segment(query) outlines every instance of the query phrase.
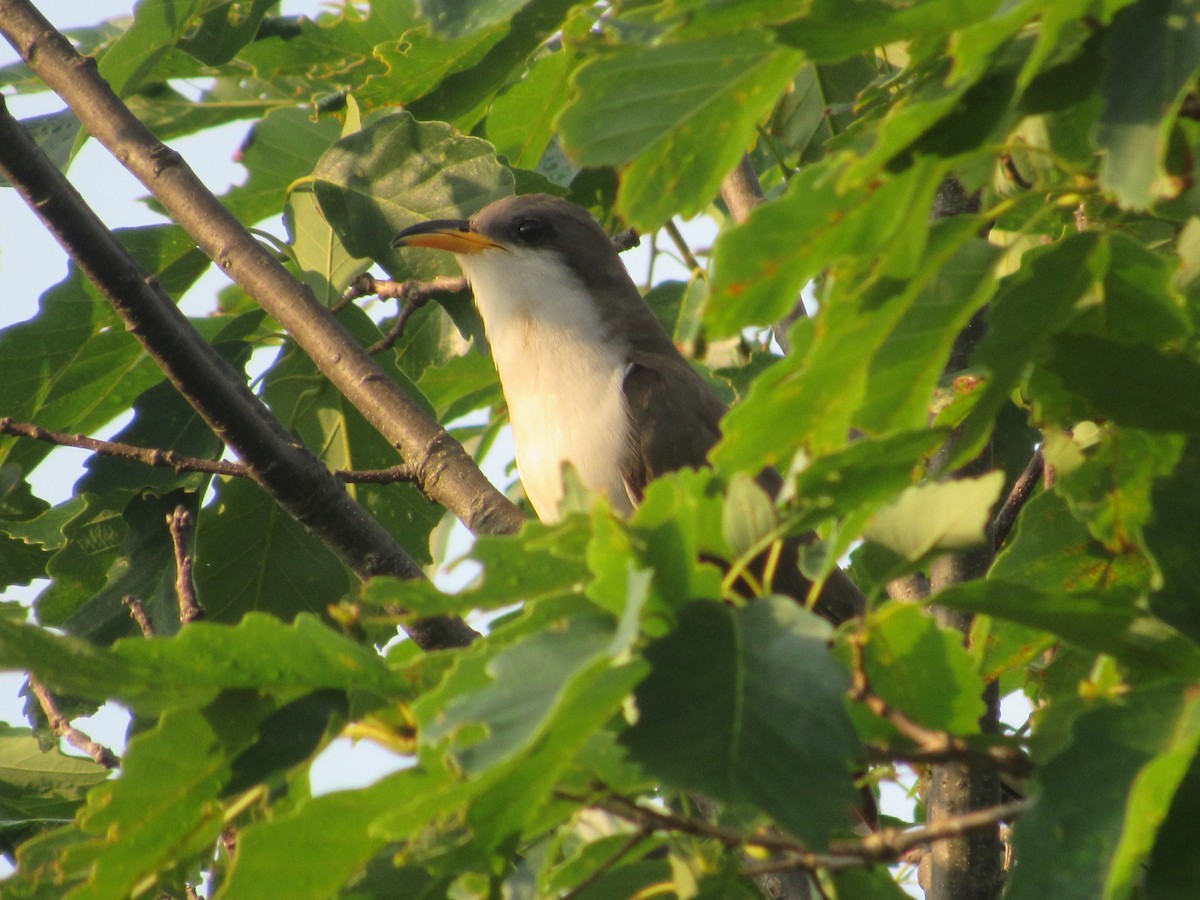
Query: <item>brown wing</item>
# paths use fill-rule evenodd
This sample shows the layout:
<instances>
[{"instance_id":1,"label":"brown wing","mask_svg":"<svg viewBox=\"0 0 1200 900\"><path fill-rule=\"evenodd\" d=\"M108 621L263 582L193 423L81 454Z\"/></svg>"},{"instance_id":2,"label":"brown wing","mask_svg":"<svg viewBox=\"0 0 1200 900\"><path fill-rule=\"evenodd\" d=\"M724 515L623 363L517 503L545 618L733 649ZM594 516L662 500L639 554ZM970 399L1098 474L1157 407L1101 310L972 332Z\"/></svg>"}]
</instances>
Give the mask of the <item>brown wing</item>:
<instances>
[{"instance_id":1,"label":"brown wing","mask_svg":"<svg viewBox=\"0 0 1200 900\"><path fill-rule=\"evenodd\" d=\"M623 384L624 391L631 422L631 444L622 463L622 472L627 492L635 503L640 501L647 483L661 474L686 467L698 468L706 465L708 451L720 437L719 422L726 409L725 405L703 378L682 357L674 359L644 359L631 362Z\"/></svg>"}]
</instances>

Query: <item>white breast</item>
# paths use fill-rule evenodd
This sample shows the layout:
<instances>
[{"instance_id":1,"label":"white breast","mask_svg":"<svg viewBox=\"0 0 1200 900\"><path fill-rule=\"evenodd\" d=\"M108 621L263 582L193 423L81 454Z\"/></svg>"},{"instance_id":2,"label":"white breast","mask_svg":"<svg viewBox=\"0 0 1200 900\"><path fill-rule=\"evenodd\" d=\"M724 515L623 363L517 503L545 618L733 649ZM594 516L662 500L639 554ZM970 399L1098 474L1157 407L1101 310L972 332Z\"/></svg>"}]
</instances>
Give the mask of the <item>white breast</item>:
<instances>
[{"instance_id":1,"label":"white breast","mask_svg":"<svg viewBox=\"0 0 1200 900\"><path fill-rule=\"evenodd\" d=\"M542 521L557 521L563 492L562 469L569 462L587 489L604 494L619 512L632 511L619 466L631 436L622 387L626 364L622 349L599 339L603 330L595 309L577 278L549 254L532 251L489 250L458 257L472 288L485 325L509 409L519 473L527 496Z\"/></svg>"}]
</instances>

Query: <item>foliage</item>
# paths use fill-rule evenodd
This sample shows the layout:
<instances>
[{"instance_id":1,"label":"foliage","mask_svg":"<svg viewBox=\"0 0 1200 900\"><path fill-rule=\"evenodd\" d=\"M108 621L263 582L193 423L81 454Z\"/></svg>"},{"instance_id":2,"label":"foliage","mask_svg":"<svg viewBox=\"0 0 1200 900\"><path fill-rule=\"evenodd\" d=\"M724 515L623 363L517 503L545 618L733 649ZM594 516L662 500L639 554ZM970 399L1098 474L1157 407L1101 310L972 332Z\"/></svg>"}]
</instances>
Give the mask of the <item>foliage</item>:
<instances>
[{"instance_id":1,"label":"foliage","mask_svg":"<svg viewBox=\"0 0 1200 900\"><path fill-rule=\"evenodd\" d=\"M0 733L0 836L19 865L6 897L123 897L208 880L211 897L633 896L658 884L688 898L753 896L737 843L774 826L821 854L842 852L863 767L922 749L850 688L858 677L907 720L975 747L1026 748L1038 767L1027 788L1036 805L1014 824L1008 897L1184 897L1195 883L1200 782L1200 600L1193 571L1200 542L1200 195L1198 186L1200 19L1186 0L810 0L633 0L593 7L556 0L356 3L312 19L280 16L264 0L140 0L131 20L102 23L75 36L132 109L163 140L246 120L245 181L223 198L245 225L285 217L290 265L329 304L374 262L397 280L455 274L448 259L389 247L394 231L421 218L464 215L508 192L552 191L590 208L604 224L650 230L703 211L722 223L707 271L655 292L656 310L737 399L708 472L665 476L629 522L586 503L560 524L478 539L471 552L483 572L462 594L383 578L363 584L252 483L94 458L70 501L52 508L27 486L50 445L0 436L0 576L5 587L49 579L30 611L8 603L0 620L0 667L32 673L81 712L113 699L135 714L120 778L36 744L45 723ZM223 451L78 270L44 292L37 316L0 332L0 417L86 434L132 409L122 440L215 460ZM335 469L393 465L393 450L239 291L194 325L232 361L277 348L260 392L285 425ZM381 363L480 457L504 422L504 408L470 304L454 298L419 309ZM852 573L873 601L868 615L835 631L785 598L742 598L724 571L785 535L816 531L799 564L816 576L852 550ZM991 538L990 522L1039 445L1047 472L983 579L947 586L932 602L975 615L966 647L923 606L887 598L887 583ZM443 515L411 485L351 485L354 494L420 562L444 562ZM310 763L345 728L390 746L406 766L369 788L311 797ZM153 225L117 234L174 297L186 293L209 263L176 225ZM175 559L163 515L180 504L196 513L195 580L210 620L180 628L174 599ZM392 635L408 618L446 612L491 614L488 634L466 649L423 654ZM1026 695L1036 708L1027 729L980 736L981 688L991 682ZM768 198L739 224L716 198L723 179L747 150ZM691 815L696 793L708 798L710 833L629 824L618 800ZM864 866L827 875L830 896L893 896L892 873ZM819 311L793 325L779 357L757 330L784 319L811 280ZM79 142L67 113L33 130L64 165ZM931 217L950 175L979 200L979 211ZM338 316L365 346L393 323L350 306ZM159 636L143 638L120 604L127 593L142 598ZM986 309L986 332L967 360L951 361L961 333ZM771 464L787 475L776 505L746 477ZM23 65L9 66L0 83L23 93L44 89ZM991 474L947 480L980 453L992 454ZM869 784L895 776L887 764L869 771Z\"/></svg>"}]
</instances>

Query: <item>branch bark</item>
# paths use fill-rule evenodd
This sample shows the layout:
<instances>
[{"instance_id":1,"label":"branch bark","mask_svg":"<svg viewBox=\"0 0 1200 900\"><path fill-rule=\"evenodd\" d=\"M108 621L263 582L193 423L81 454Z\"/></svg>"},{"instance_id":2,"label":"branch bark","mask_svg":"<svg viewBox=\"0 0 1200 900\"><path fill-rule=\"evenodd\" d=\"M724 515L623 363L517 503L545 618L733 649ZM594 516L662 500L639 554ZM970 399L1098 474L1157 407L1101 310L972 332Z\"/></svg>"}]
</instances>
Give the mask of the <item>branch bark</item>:
<instances>
[{"instance_id":1,"label":"branch bark","mask_svg":"<svg viewBox=\"0 0 1200 900\"><path fill-rule=\"evenodd\" d=\"M86 129L150 190L170 216L196 240L198 246L292 335L319 369L399 451L427 495L451 511L475 533L514 533L524 521L520 511L487 481L467 452L393 383L306 287L290 275L278 260L263 248L206 187L178 154L159 141L132 113L99 75L94 61L80 56L65 38L26 0L0 0L0 30L30 68L70 106Z\"/></svg>"},{"instance_id":2,"label":"branch bark","mask_svg":"<svg viewBox=\"0 0 1200 900\"><path fill-rule=\"evenodd\" d=\"M1003 848L997 823L935 843L922 862L922 881L928 900L993 900L1003 885ZM993 768L974 765L960 758L932 766L925 798L930 828L1000 803L1002 797L999 773ZM930 568L930 583L936 604L936 593L948 587L985 576L994 556L991 543L980 547L939 557ZM978 212L978 197L968 194L957 179L950 176L939 187L932 212L933 219ZM981 340L985 330L985 318L979 314L957 338L947 368L952 371L964 368L975 345ZM999 683L993 680L984 690L985 712L979 721L984 736L999 733ZM966 613L934 606L933 613L939 623L962 632L964 642L968 642L972 617ZM990 443L981 455L949 477L968 477L985 473L993 468Z\"/></svg>"},{"instance_id":3,"label":"branch bark","mask_svg":"<svg viewBox=\"0 0 1200 900\"><path fill-rule=\"evenodd\" d=\"M350 497L341 483L312 453L295 441L223 358L194 329L158 283L142 269L7 110L0 97L0 169L79 266L108 299L132 333L219 437L239 455L255 479L292 515L336 553L361 579L384 573L407 578L423 577L422 569L381 525ZM459 619L440 617L419 622L409 632L426 649L467 644L476 634ZM10 3L0 2L0 30L7 27Z\"/></svg>"}]
</instances>

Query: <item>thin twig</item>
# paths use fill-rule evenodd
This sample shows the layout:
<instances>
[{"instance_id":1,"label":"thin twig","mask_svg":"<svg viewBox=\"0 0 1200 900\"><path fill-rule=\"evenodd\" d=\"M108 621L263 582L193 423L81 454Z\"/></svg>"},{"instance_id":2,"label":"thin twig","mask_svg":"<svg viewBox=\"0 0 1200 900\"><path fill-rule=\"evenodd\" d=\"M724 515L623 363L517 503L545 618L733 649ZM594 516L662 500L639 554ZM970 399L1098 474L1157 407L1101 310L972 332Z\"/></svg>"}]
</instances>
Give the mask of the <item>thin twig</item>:
<instances>
[{"instance_id":1,"label":"thin twig","mask_svg":"<svg viewBox=\"0 0 1200 900\"><path fill-rule=\"evenodd\" d=\"M1003 505L995 517L992 527L993 545L997 550L1004 544L1016 522L1018 515L1035 491L1043 476L1044 468L1044 459L1040 447L1035 452L1024 470L1015 483Z\"/></svg>"},{"instance_id":2,"label":"thin twig","mask_svg":"<svg viewBox=\"0 0 1200 900\"><path fill-rule=\"evenodd\" d=\"M53 696L43 684L30 673L28 680L30 690L35 696L48 720L52 732L89 756L98 764L110 770L119 767L119 760L112 751L70 724L69 720L62 714Z\"/></svg>"},{"instance_id":3,"label":"thin twig","mask_svg":"<svg viewBox=\"0 0 1200 900\"><path fill-rule=\"evenodd\" d=\"M743 867L743 874L753 875L796 868L836 871L899 860L914 849L995 826L999 823L1013 819L1029 810L1032 801L1017 801L968 812L914 829L884 829L854 841L836 841L831 843L828 854L804 853Z\"/></svg>"},{"instance_id":4,"label":"thin twig","mask_svg":"<svg viewBox=\"0 0 1200 900\"><path fill-rule=\"evenodd\" d=\"M627 228L613 235L611 239L614 246L619 253L623 253L640 245L640 236L637 230L633 228Z\"/></svg>"},{"instance_id":5,"label":"thin twig","mask_svg":"<svg viewBox=\"0 0 1200 900\"><path fill-rule=\"evenodd\" d=\"M580 896L646 839L647 834L643 827L639 829L609 857L573 888L561 896L561 900L572 900Z\"/></svg>"},{"instance_id":6,"label":"thin twig","mask_svg":"<svg viewBox=\"0 0 1200 900\"><path fill-rule=\"evenodd\" d=\"M249 467L237 462L196 458L157 448L145 448L119 442L100 440L80 434L71 434L50 430L37 425L0 417L0 434L19 436L67 447L89 450L96 453L125 459L153 467L170 468L177 472L197 472L230 477L254 477ZM415 482L415 477L411 468L404 463L382 469L358 470L332 470L337 477L348 483L390 484L396 482Z\"/></svg>"},{"instance_id":7,"label":"thin twig","mask_svg":"<svg viewBox=\"0 0 1200 900\"><path fill-rule=\"evenodd\" d=\"M205 612L197 597L192 572L194 559L188 549L194 520L190 512L186 507L179 504L167 518L173 545L177 569L176 590L180 613L180 621L183 626L205 617Z\"/></svg>"},{"instance_id":8,"label":"thin twig","mask_svg":"<svg viewBox=\"0 0 1200 900\"><path fill-rule=\"evenodd\" d=\"M1017 167L1011 155L1007 153L1001 157L1002 167L1012 182L1021 188L1027 190L1031 189L1033 186L1029 180L1025 178Z\"/></svg>"},{"instance_id":9,"label":"thin twig","mask_svg":"<svg viewBox=\"0 0 1200 900\"><path fill-rule=\"evenodd\" d=\"M126 595L122 600L122 604L126 606L129 610L131 618L136 622L145 637L150 638L155 637L155 631L153 625L140 600L135 595Z\"/></svg>"},{"instance_id":10,"label":"thin twig","mask_svg":"<svg viewBox=\"0 0 1200 900\"><path fill-rule=\"evenodd\" d=\"M664 225L664 229L673 242L684 261L694 275L700 275L704 274L704 269L694 255L673 219L669 219Z\"/></svg>"},{"instance_id":11,"label":"thin twig","mask_svg":"<svg viewBox=\"0 0 1200 900\"><path fill-rule=\"evenodd\" d=\"M863 647L865 636L859 632L848 639L851 652L851 681L850 698L865 705L872 713L888 722L901 734L917 745L917 754L885 751L892 758L938 763L953 760L977 761L998 769L1027 776L1032 770L1032 763L1027 755L1018 748L1001 744L977 748L961 737L945 731L931 729L916 722L871 690L865 666Z\"/></svg>"},{"instance_id":12,"label":"thin twig","mask_svg":"<svg viewBox=\"0 0 1200 900\"><path fill-rule=\"evenodd\" d=\"M750 833L649 807L611 792L599 800L562 794L562 798L596 806L647 830L687 834L715 840L733 850L750 846L781 853L779 858L745 866L742 873L751 876L793 869L838 871L897 860L915 848L964 834L1015 818L1030 807L1030 801L1019 801L974 811L912 829L887 828L857 839L832 841L828 853L814 852L797 840L773 831L758 831Z\"/></svg>"}]
</instances>

